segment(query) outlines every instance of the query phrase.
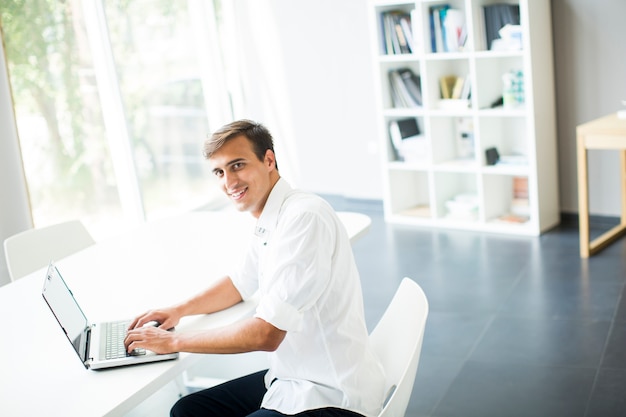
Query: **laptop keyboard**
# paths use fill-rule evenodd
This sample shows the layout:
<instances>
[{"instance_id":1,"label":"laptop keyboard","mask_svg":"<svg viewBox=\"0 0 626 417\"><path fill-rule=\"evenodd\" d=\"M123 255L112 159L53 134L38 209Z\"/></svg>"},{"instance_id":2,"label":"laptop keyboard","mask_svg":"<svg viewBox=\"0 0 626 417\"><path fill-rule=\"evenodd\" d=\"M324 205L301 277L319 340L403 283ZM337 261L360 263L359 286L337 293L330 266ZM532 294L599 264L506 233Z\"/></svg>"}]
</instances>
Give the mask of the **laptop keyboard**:
<instances>
[{"instance_id":1,"label":"laptop keyboard","mask_svg":"<svg viewBox=\"0 0 626 417\"><path fill-rule=\"evenodd\" d=\"M105 353L105 359L113 359L122 358L128 356L132 356L145 355L146 353L145 349L135 349L130 355L126 350L124 343L124 339L126 335L128 327L131 323L128 321L121 321L117 322L110 322L106 323L106 341L107 341Z\"/></svg>"}]
</instances>

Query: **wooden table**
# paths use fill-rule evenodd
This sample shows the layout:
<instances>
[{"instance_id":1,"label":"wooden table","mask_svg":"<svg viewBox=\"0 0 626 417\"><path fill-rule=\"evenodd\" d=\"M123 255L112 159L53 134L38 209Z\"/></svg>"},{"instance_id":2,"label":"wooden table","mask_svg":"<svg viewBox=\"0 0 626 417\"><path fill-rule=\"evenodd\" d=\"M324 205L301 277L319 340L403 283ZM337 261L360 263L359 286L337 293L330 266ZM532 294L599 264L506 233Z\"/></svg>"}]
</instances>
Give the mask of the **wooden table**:
<instances>
[{"instance_id":1,"label":"wooden table","mask_svg":"<svg viewBox=\"0 0 626 417\"><path fill-rule=\"evenodd\" d=\"M580 250L580 258L587 258L601 250L626 232L626 119L619 118L616 113L577 126L578 179ZM620 224L614 227L597 238L590 240L589 225L589 191L587 149L619 150L620 159L621 195L621 211Z\"/></svg>"}]
</instances>

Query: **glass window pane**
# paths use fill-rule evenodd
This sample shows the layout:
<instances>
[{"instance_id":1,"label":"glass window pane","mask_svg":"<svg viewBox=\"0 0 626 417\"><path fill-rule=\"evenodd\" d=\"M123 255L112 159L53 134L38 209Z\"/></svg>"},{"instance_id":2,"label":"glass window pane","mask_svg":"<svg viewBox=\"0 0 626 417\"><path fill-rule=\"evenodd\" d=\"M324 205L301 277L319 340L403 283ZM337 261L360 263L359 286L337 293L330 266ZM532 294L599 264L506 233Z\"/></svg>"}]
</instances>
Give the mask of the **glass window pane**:
<instances>
[{"instance_id":1,"label":"glass window pane","mask_svg":"<svg viewBox=\"0 0 626 417\"><path fill-rule=\"evenodd\" d=\"M81 2L32 1L26 6L20 1L0 0L0 11L24 164L36 227L74 218L82 219L97 239L123 230L127 213L123 213L113 161L106 132L92 55ZM220 53L200 48L195 38L187 0L108 0L103 1L116 70L144 208L148 219L164 216L202 207L220 207L225 199L214 184L201 153L202 142L211 129L204 98L213 92L203 90L203 83L198 54Z\"/></svg>"},{"instance_id":2,"label":"glass window pane","mask_svg":"<svg viewBox=\"0 0 626 417\"><path fill-rule=\"evenodd\" d=\"M148 219L193 209L209 204L212 197L217 198L217 187L211 186L209 168L202 155L202 143L210 129L205 103L200 64L198 55L210 51L200 51L194 33L187 0L138 0L128 2L104 1L105 10L117 75L131 139L135 163L139 178L145 212Z\"/></svg>"},{"instance_id":3,"label":"glass window pane","mask_svg":"<svg viewBox=\"0 0 626 417\"><path fill-rule=\"evenodd\" d=\"M35 226L42 226L73 218L81 218L97 238L100 232L104 234L114 232L122 215L107 142L105 137L99 99L93 69L92 58L88 49L80 9L72 9L73 2L29 2L27 7L21 2L2 0L1 19L25 172L30 194Z\"/></svg>"}]
</instances>

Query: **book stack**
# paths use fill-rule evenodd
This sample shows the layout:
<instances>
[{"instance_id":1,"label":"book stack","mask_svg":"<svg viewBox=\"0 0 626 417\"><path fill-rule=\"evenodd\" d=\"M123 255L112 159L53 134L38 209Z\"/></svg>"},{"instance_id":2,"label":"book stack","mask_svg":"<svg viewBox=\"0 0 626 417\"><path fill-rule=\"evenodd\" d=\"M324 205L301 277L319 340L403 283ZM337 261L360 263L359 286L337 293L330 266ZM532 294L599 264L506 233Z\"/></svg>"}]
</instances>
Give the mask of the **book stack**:
<instances>
[{"instance_id":1,"label":"book stack","mask_svg":"<svg viewBox=\"0 0 626 417\"><path fill-rule=\"evenodd\" d=\"M510 212L497 218L496 221L503 223L524 223L528 221L530 217L530 206L529 202L528 179L527 177L513 177L513 196L510 207Z\"/></svg>"},{"instance_id":2,"label":"book stack","mask_svg":"<svg viewBox=\"0 0 626 417\"><path fill-rule=\"evenodd\" d=\"M460 110L467 109L470 105L471 86L469 77L448 76L444 76L439 79L441 98L439 102L439 108L447 110Z\"/></svg>"},{"instance_id":3,"label":"book stack","mask_svg":"<svg viewBox=\"0 0 626 417\"><path fill-rule=\"evenodd\" d=\"M431 50L433 53L440 52L457 52L462 50L465 44L467 37L467 33L464 14L462 10L456 9L447 4L430 6L429 11L429 15L431 35Z\"/></svg>"},{"instance_id":4,"label":"book stack","mask_svg":"<svg viewBox=\"0 0 626 417\"><path fill-rule=\"evenodd\" d=\"M522 216L528 218L529 214L529 202L528 177L513 177L513 199L511 205L511 214Z\"/></svg>"},{"instance_id":5,"label":"book stack","mask_svg":"<svg viewBox=\"0 0 626 417\"><path fill-rule=\"evenodd\" d=\"M382 49L384 54L392 55L397 54L408 54L416 52L415 42L412 31L411 20L411 14L404 11L394 10L381 13L382 43Z\"/></svg>"},{"instance_id":6,"label":"book stack","mask_svg":"<svg viewBox=\"0 0 626 417\"><path fill-rule=\"evenodd\" d=\"M389 71L389 78L392 103L394 108L421 107L422 105L421 83L419 75L414 74L410 68L402 68Z\"/></svg>"},{"instance_id":7,"label":"book stack","mask_svg":"<svg viewBox=\"0 0 626 417\"><path fill-rule=\"evenodd\" d=\"M471 93L470 76L462 77L451 75L440 77L440 82L441 98L444 99L468 100Z\"/></svg>"},{"instance_id":8,"label":"book stack","mask_svg":"<svg viewBox=\"0 0 626 417\"><path fill-rule=\"evenodd\" d=\"M491 50L494 46L494 41L500 39L500 30L507 25L520 25L520 12L518 4L508 4L500 3L483 6L484 19L485 23L485 32L487 48Z\"/></svg>"}]
</instances>

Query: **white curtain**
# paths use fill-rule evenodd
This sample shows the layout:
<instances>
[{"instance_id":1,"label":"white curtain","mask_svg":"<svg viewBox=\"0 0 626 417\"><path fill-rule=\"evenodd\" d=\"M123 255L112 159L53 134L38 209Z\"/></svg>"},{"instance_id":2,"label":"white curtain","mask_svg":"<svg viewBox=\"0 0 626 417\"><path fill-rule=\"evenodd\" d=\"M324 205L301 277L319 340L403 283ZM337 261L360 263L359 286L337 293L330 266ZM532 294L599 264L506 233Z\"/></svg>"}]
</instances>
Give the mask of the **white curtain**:
<instances>
[{"instance_id":1,"label":"white curtain","mask_svg":"<svg viewBox=\"0 0 626 417\"><path fill-rule=\"evenodd\" d=\"M4 42L0 42L0 242L4 242L6 238L16 233L29 229L33 225L27 188L23 168L12 101L5 54L3 46ZM4 248L2 244L0 263L0 286L10 282L4 255Z\"/></svg>"}]
</instances>

